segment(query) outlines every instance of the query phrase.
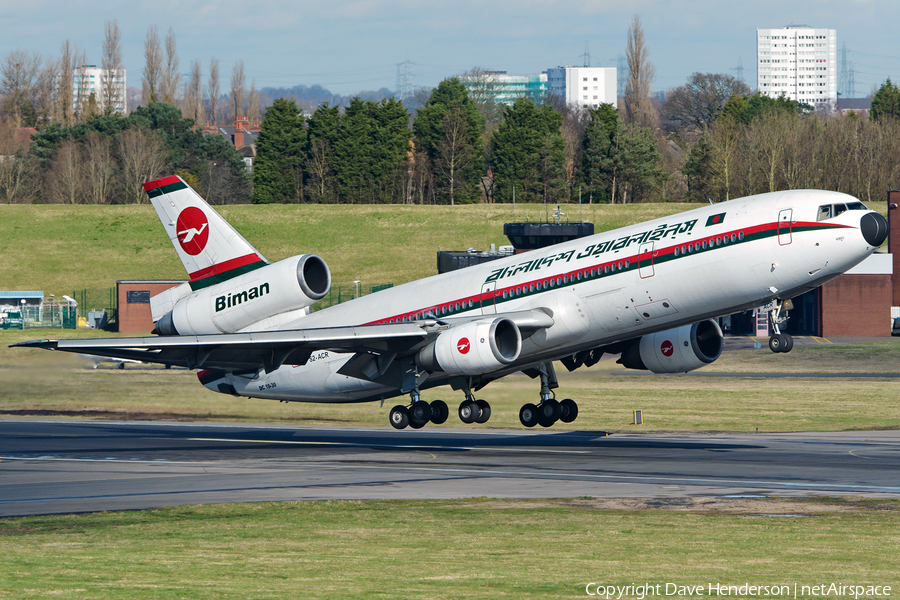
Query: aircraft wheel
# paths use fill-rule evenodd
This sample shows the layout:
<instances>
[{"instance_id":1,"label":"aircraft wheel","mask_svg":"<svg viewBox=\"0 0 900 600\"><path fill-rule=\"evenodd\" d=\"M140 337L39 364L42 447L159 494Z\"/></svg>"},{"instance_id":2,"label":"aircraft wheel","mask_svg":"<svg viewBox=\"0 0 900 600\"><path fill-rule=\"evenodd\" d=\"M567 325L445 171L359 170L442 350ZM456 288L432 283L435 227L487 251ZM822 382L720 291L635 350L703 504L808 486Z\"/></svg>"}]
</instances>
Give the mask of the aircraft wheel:
<instances>
[{"instance_id":1,"label":"aircraft wheel","mask_svg":"<svg viewBox=\"0 0 900 600\"><path fill-rule=\"evenodd\" d=\"M553 399L550 399L543 402L538 406L539 416L539 424L543 427L549 427L556 423L559 419L561 414L560 403Z\"/></svg>"},{"instance_id":2,"label":"aircraft wheel","mask_svg":"<svg viewBox=\"0 0 900 600\"><path fill-rule=\"evenodd\" d=\"M569 399L565 399L560 402L560 420L565 423L571 423L577 418L578 412L578 407L575 401Z\"/></svg>"},{"instance_id":3,"label":"aircraft wheel","mask_svg":"<svg viewBox=\"0 0 900 600\"><path fill-rule=\"evenodd\" d=\"M770 337L769 344L770 350L775 353L780 353L786 351L784 350L786 343L783 334L776 334Z\"/></svg>"},{"instance_id":4,"label":"aircraft wheel","mask_svg":"<svg viewBox=\"0 0 900 600\"><path fill-rule=\"evenodd\" d=\"M389 416L389 420L392 426L396 429L405 429L409 424L409 413L406 407L402 405L398 405L391 409Z\"/></svg>"},{"instance_id":5,"label":"aircraft wheel","mask_svg":"<svg viewBox=\"0 0 900 600\"><path fill-rule=\"evenodd\" d=\"M465 400L460 405L458 411L459 418L463 423L470 424L475 422L480 417L481 411L477 403L470 400Z\"/></svg>"},{"instance_id":6,"label":"aircraft wheel","mask_svg":"<svg viewBox=\"0 0 900 600\"><path fill-rule=\"evenodd\" d=\"M410 419L409 423L409 427L413 428L414 429L420 429L425 426L426 423L427 425L427 421L415 421L411 419Z\"/></svg>"},{"instance_id":7,"label":"aircraft wheel","mask_svg":"<svg viewBox=\"0 0 900 600\"><path fill-rule=\"evenodd\" d=\"M519 413L519 419L523 426L531 428L538 424L539 415L537 406L533 404L529 403L522 406Z\"/></svg>"},{"instance_id":8,"label":"aircraft wheel","mask_svg":"<svg viewBox=\"0 0 900 600\"><path fill-rule=\"evenodd\" d=\"M123 370L125 369L125 364L124 362L120 362L117 366L118 369Z\"/></svg>"},{"instance_id":9,"label":"aircraft wheel","mask_svg":"<svg viewBox=\"0 0 900 600\"><path fill-rule=\"evenodd\" d=\"M489 403L482 399L475 401L481 412L480 415L476 420L477 423L482 424L488 422L491 415L491 408Z\"/></svg>"},{"instance_id":10,"label":"aircraft wheel","mask_svg":"<svg viewBox=\"0 0 900 600\"><path fill-rule=\"evenodd\" d=\"M792 336L788 334L783 334L785 341L785 346L783 352L787 353L791 351L794 345L794 342Z\"/></svg>"},{"instance_id":11,"label":"aircraft wheel","mask_svg":"<svg viewBox=\"0 0 900 600\"><path fill-rule=\"evenodd\" d=\"M431 420L433 424L440 424L445 423L449 415L449 409L446 403L440 400L435 400L430 404L432 413Z\"/></svg>"},{"instance_id":12,"label":"aircraft wheel","mask_svg":"<svg viewBox=\"0 0 900 600\"><path fill-rule=\"evenodd\" d=\"M423 425L431 419L433 411L428 403L424 401L413 402L408 411L411 426L414 423L420 423Z\"/></svg>"}]
</instances>

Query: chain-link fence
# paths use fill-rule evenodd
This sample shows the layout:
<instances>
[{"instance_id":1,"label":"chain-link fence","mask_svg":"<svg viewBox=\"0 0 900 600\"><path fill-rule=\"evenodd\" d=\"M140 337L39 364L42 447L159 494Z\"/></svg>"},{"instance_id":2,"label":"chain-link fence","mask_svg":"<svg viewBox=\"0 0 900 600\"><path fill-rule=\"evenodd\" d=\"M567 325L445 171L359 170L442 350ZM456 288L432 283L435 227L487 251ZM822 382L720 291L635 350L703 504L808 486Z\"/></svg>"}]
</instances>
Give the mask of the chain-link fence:
<instances>
[{"instance_id":1,"label":"chain-link fence","mask_svg":"<svg viewBox=\"0 0 900 600\"><path fill-rule=\"evenodd\" d=\"M332 285L328 294L314 305L314 310L318 310L339 304L362 296L393 287L393 284L383 284L367 286L359 285L355 283L350 284Z\"/></svg>"}]
</instances>

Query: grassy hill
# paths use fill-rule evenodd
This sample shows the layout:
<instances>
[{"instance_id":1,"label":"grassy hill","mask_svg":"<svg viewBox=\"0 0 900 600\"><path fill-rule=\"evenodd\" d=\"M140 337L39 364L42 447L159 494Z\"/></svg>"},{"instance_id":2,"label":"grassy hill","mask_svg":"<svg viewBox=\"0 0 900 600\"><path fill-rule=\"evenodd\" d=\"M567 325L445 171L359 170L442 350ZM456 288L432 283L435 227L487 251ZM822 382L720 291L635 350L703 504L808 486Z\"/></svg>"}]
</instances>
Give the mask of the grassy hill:
<instances>
[{"instance_id":1,"label":"grassy hill","mask_svg":"<svg viewBox=\"0 0 900 600\"><path fill-rule=\"evenodd\" d=\"M331 268L335 285L350 285L357 279L365 286L386 283L399 284L436 273L436 251L443 250L487 249L491 243L509 244L501 230L505 221L544 221L544 205L517 205L514 215L511 204L456 206L362 205L242 205L218 207L219 212L271 262L302 253L314 253L323 257ZM186 279L185 273L151 206L1 205L0 210L0 290L39 290L59 296L84 288L107 288L124 279ZM583 220L593 222L599 232L691 209L700 205L670 204L606 205L583 206ZM579 220L578 205L563 206L571 220ZM884 202L874 208L885 211Z\"/></svg>"},{"instance_id":2,"label":"grassy hill","mask_svg":"<svg viewBox=\"0 0 900 600\"><path fill-rule=\"evenodd\" d=\"M219 207L219 212L271 262L298 254L313 253L322 256L330 266L335 284L348 284L358 279L365 285L388 283L397 284L436 273L436 250L487 249L491 243L509 244L501 229L506 221L543 220L543 205L517 205L515 216L511 205L423 206L395 205L240 205ZM41 290L48 294L71 294L74 289L110 287L122 279L183 279L187 276L150 205L113 206L5 205L0 207L0 289ZM684 204L652 204L648 205L584 206L584 220L593 221L598 232L694 208ZM570 217L577 221L578 205L569 208Z\"/></svg>"}]
</instances>

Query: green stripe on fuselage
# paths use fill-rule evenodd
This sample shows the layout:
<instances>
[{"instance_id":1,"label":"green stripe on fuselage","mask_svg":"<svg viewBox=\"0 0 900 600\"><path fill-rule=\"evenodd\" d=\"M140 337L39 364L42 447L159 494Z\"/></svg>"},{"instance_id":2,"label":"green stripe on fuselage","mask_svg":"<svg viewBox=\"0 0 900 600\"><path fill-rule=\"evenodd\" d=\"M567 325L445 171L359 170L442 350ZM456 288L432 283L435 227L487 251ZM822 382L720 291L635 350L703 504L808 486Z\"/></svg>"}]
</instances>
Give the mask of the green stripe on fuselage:
<instances>
[{"instance_id":1,"label":"green stripe on fuselage","mask_svg":"<svg viewBox=\"0 0 900 600\"><path fill-rule=\"evenodd\" d=\"M252 271L267 265L265 261L259 261L233 269L228 271L212 275L190 282L191 289L195 291L229 280L233 278Z\"/></svg>"}]
</instances>

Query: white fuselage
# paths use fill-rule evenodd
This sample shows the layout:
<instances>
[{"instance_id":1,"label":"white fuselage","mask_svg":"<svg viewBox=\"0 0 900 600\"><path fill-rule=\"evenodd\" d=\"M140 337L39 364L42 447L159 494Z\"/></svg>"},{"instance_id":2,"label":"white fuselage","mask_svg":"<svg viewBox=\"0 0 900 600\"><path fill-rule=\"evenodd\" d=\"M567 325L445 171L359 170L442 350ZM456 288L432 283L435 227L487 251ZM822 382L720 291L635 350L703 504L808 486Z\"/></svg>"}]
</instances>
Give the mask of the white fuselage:
<instances>
[{"instance_id":1,"label":"white fuselage","mask_svg":"<svg viewBox=\"0 0 900 600\"><path fill-rule=\"evenodd\" d=\"M298 318L279 329L299 329L437 319L445 320L541 308L552 310L554 325L523 340L520 358L494 375L500 376L584 350L760 306L775 298L785 299L804 293L845 272L873 252L860 231L860 217L868 211L850 210L834 218L818 221L818 208L823 205L858 201L850 196L832 192L798 190L739 199L694 210L404 284ZM399 389L336 373L352 355L319 351L303 366L285 365L268 374L261 370L253 377L228 374L227 380L241 396L297 401L344 402L375 400L399 395ZM447 383L438 373L425 387Z\"/></svg>"}]
</instances>

